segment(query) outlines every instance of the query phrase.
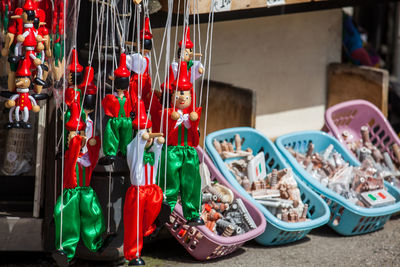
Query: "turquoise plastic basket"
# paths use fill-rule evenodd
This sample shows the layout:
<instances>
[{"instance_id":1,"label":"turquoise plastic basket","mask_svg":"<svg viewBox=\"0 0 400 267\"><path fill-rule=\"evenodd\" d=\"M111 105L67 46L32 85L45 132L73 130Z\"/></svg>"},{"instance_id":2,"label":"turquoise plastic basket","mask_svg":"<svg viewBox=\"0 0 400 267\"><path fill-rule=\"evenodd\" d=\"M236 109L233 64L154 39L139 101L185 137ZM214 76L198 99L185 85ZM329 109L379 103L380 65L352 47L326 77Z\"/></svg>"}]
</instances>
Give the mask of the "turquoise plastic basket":
<instances>
[{"instance_id":1,"label":"turquoise plastic basket","mask_svg":"<svg viewBox=\"0 0 400 267\"><path fill-rule=\"evenodd\" d=\"M236 179L226 166L224 162L215 149L212 142L215 139L219 141L226 140L233 143L234 135L238 133L244 140L242 145L242 149L251 148L255 154L263 150L266 156L266 162L267 172L269 172L274 168L281 169L290 167L284 160L272 142L256 130L246 127L238 127L219 131L209 134L206 138L206 149L216 165L229 183L245 198L253 204L263 213L267 221L267 226L264 233L259 236L255 239L258 243L266 246L286 244L297 241L305 237L309 231L327 223L329 219L329 209L323 200L295 176L295 178L298 184L303 202L309 205L308 216L311 220L305 222L291 223L285 222L278 219L263 206L253 199L236 180Z\"/></svg>"},{"instance_id":2,"label":"turquoise plastic basket","mask_svg":"<svg viewBox=\"0 0 400 267\"><path fill-rule=\"evenodd\" d=\"M331 144L333 145L335 150L342 155L345 160L355 167L361 165L335 138L323 132L317 131L305 131L281 136L275 141L278 148L290 164L297 175L307 183L313 190L322 195L329 207L331 212L331 216L328 225L337 232L345 236L364 234L377 230L383 227L392 214L400 211L400 192L395 188L385 181L385 185L388 190L396 199L396 203L392 205L376 208L365 208L353 204L343 197L333 191L322 185L308 173L304 169L296 160L286 148L290 147L299 152L305 153L309 142L312 141L315 147L315 151L320 152L324 150Z\"/></svg>"}]
</instances>

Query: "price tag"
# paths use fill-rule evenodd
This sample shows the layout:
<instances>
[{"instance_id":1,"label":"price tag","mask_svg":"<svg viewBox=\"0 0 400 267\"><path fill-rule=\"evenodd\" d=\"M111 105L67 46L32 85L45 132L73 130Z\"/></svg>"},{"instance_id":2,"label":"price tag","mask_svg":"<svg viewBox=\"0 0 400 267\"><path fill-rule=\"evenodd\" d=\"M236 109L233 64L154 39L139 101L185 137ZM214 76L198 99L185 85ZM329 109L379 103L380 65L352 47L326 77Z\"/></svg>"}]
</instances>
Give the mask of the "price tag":
<instances>
[{"instance_id":1,"label":"price tag","mask_svg":"<svg viewBox=\"0 0 400 267\"><path fill-rule=\"evenodd\" d=\"M268 7L281 5L285 5L285 0L267 0L267 5Z\"/></svg>"},{"instance_id":2,"label":"price tag","mask_svg":"<svg viewBox=\"0 0 400 267\"><path fill-rule=\"evenodd\" d=\"M233 0L215 0L214 3L214 12L218 12L229 11L231 10L231 1Z\"/></svg>"}]
</instances>

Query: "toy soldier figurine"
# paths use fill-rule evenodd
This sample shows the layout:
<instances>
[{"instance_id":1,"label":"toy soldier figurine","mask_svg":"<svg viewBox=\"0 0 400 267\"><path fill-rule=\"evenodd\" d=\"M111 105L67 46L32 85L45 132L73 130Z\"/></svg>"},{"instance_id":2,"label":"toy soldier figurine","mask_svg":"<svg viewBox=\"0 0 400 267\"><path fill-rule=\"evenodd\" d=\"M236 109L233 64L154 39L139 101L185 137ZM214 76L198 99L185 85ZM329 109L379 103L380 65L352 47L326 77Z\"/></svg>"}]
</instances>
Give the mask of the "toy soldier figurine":
<instances>
[{"instance_id":1,"label":"toy soldier figurine","mask_svg":"<svg viewBox=\"0 0 400 267\"><path fill-rule=\"evenodd\" d=\"M198 126L200 119L201 107L195 108L191 102L195 103L193 88L187 76L187 65L185 61L181 61L179 80L177 79L172 83L171 102L171 107L166 110L164 115L166 119L164 132L167 136L168 144L167 142L166 160L162 152L161 174L165 174L165 163L166 165L166 198L171 207L171 212L174 208L180 194L181 200L184 216L190 225L203 225L204 221L200 218L201 180L199 170L199 162L198 155L195 149L199 142ZM160 186L164 189L164 178L160 176Z\"/></svg>"},{"instance_id":2,"label":"toy soldier figurine","mask_svg":"<svg viewBox=\"0 0 400 267\"><path fill-rule=\"evenodd\" d=\"M20 60L18 69L16 73L16 77L15 81L17 94L14 95L7 101L5 103L6 108L10 108L9 115L9 122L6 126L7 129L16 128L24 128L28 129L32 126L28 123L29 115L29 111L32 110L36 113L40 111L40 106L38 105L33 97L29 95L29 90L31 83L30 77L31 73L29 69L29 64L28 59ZM14 124L13 117L13 113L15 114L15 118L16 122ZM20 118L20 111L23 114L21 122Z\"/></svg>"},{"instance_id":3,"label":"toy soldier figurine","mask_svg":"<svg viewBox=\"0 0 400 267\"><path fill-rule=\"evenodd\" d=\"M131 98L138 98L140 93L141 98L144 102L146 110L148 110L150 102L151 96L151 77L149 73L150 58L150 54L152 47L152 34L150 31L149 18L146 16L144 28L140 32L140 37L141 43L139 52L132 55L127 55L127 66L130 71L133 71L130 81L130 90Z\"/></svg>"},{"instance_id":4,"label":"toy soldier figurine","mask_svg":"<svg viewBox=\"0 0 400 267\"><path fill-rule=\"evenodd\" d=\"M183 40L179 42L179 46L177 55L179 59L180 60L185 61L187 64L188 75L192 84L199 78L201 77L204 71L203 65L200 61L194 60L194 57L202 54L197 54L195 55L193 51L194 44L192 42L190 38L190 28L186 26L186 37L184 41ZM174 72L175 77L177 77L178 69L178 63L174 61L171 65L171 66Z\"/></svg>"},{"instance_id":5,"label":"toy soldier figurine","mask_svg":"<svg viewBox=\"0 0 400 267\"><path fill-rule=\"evenodd\" d=\"M133 122L134 128L138 133L127 148L127 161L130 169L131 185L126 194L124 209L124 254L126 259L130 261L129 265L144 265L144 261L140 258L143 245L143 237L152 234L156 228L155 221L160 212L163 199L163 192L159 186L155 184L156 180L159 160L164 140L161 133L152 133L150 129L152 125L151 121L147 119L146 113L143 101L139 100L139 109Z\"/></svg>"},{"instance_id":6,"label":"toy soldier figurine","mask_svg":"<svg viewBox=\"0 0 400 267\"><path fill-rule=\"evenodd\" d=\"M101 143L99 137L93 137L88 140L87 152L82 154L82 149L86 143L86 139L84 135L85 124L79 117L80 111L77 101L71 105L71 116L65 127L70 131L68 137L68 148L65 153L64 158L64 174L63 195L58 198L54 211L55 224L56 228L55 237L55 245L57 250L52 255L59 266L68 266L68 262L72 260L75 254L77 244L81 237L86 247L92 251L103 251L112 239L112 235L104 236L105 230L105 225L101 207L97 195L90 186L91 177L98 160L99 152Z\"/></svg>"},{"instance_id":7,"label":"toy soldier figurine","mask_svg":"<svg viewBox=\"0 0 400 267\"><path fill-rule=\"evenodd\" d=\"M123 155L126 155L126 147L131 142L133 137L132 132L132 121L131 117L132 107L135 103L136 99L131 100L128 92L130 71L126 68L126 56L123 52L120 56L120 60L119 67L114 72L114 77L110 77L114 80L114 86L116 90L116 95L108 94L102 101L102 105L106 116L109 117L104 131L103 150L105 157L100 160L100 164L105 165L109 165L113 163L116 158L117 153L119 149Z\"/></svg>"}]
</instances>

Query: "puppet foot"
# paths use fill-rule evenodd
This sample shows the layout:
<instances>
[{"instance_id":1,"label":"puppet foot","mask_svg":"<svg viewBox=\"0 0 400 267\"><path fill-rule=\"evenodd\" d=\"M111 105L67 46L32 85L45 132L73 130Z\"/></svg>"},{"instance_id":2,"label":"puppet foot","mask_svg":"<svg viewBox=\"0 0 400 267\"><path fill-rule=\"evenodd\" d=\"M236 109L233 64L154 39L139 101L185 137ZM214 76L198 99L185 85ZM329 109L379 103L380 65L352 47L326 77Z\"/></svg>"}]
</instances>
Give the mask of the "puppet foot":
<instances>
[{"instance_id":1,"label":"puppet foot","mask_svg":"<svg viewBox=\"0 0 400 267\"><path fill-rule=\"evenodd\" d=\"M17 64L20 59L20 57L18 56L12 56L8 57L8 62L12 64Z\"/></svg>"},{"instance_id":2,"label":"puppet foot","mask_svg":"<svg viewBox=\"0 0 400 267\"><path fill-rule=\"evenodd\" d=\"M42 70L48 72L49 68L44 64L39 65L41 66Z\"/></svg>"},{"instance_id":3,"label":"puppet foot","mask_svg":"<svg viewBox=\"0 0 400 267\"><path fill-rule=\"evenodd\" d=\"M199 218L194 218L188 221L187 224L190 226L196 226L203 225L205 224L202 218L198 217Z\"/></svg>"},{"instance_id":4,"label":"puppet foot","mask_svg":"<svg viewBox=\"0 0 400 267\"><path fill-rule=\"evenodd\" d=\"M111 243L117 235L116 233L107 233L104 239L102 240L104 240L102 246L98 249L97 253L101 254Z\"/></svg>"},{"instance_id":5,"label":"puppet foot","mask_svg":"<svg viewBox=\"0 0 400 267\"><path fill-rule=\"evenodd\" d=\"M46 85L46 82L43 80L37 77L36 77L33 82L38 85L42 86Z\"/></svg>"},{"instance_id":6,"label":"puppet foot","mask_svg":"<svg viewBox=\"0 0 400 267\"><path fill-rule=\"evenodd\" d=\"M13 123L10 122L5 125L5 129L9 130L13 128Z\"/></svg>"},{"instance_id":7,"label":"puppet foot","mask_svg":"<svg viewBox=\"0 0 400 267\"><path fill-rule=\"evenodd\" d=\"M13 124L13 128L21 128L21 123L20 122L16 122Z\"/></svg>"},{"instance_id":8,"label":"puppet foot","mask_svg":"<svg viewBox=\"0 0 400 267\"><path fill-rule=\"evenodd\" d=\"M98 163L101 165L109 165L114 164L112 163L116 160L116 156L106 156L102 158L101 158Z\"/></svg>"},{"instance_id":9,"label":"puppet foot","mask_svg":"<svg viewBox=\"0 0 400 267\"><path fill-rule=\"evenodd\" d=\"M21 122L20 124L21 128L26 129L31 129L32 127L33 126L29 123L25 122Z\"/></svg>"},{"instance_id":10,"label":"puppet foot","mask_svg":"<svg viewBox=\"0 0 400 267\"><path fill-rule=\"evenodd\" d=\"M43 100L49 98L48 94L44 93L39 93L41 94L33 94L32 96L35 100L39 101L37 100Z\"/></svg>"},{"instance_id":11,"label":"puppet foot","mask_svg":"<svg viewBox=\"0 0 400 267\"><path fill-rule=\"evenodd\" d=\"M139 257L135 259L134 259L129 262L129 266L132 266L145 265L145 261L141 258Z\"/></svg>"},{"instance_id":12,"label":"puppet foot","mask_svg":"<svg viewBox=\"0 0 400 267\"><path fill-rule=\"evenodd\" d=\"M58 266L63 267L68 267L69 265L68 258L65 252L61 250L57 250L52 253L52 257Z\"/></svg>"}]
</instances>

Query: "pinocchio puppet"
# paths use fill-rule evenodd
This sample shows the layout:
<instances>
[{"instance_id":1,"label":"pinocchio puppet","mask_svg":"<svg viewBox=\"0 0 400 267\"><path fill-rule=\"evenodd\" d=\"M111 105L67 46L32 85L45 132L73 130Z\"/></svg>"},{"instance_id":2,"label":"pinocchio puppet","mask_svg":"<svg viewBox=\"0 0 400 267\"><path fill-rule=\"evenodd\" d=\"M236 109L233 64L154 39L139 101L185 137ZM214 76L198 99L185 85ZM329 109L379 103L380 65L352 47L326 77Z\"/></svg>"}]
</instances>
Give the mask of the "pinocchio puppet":
<instances>
[{"instance_id":1,"label":"pinocchio puppet","mask_svg":"<svg viewBox=\"0 0 400 267\"><path fill-rule=\"evenodd\" d=\"M194 60L195 56L202 55L200 54L194 54L193 47L194 49L194 45L190 38L190 28L187 26L185 30L186 34L185 39L180 41L178 50L177 55L179 60L187 62L187 68L189 80L193 84L197 79L201 77L204 71L204 68L201 62L197 60ZM178 70L179 66L177 62L172 62L171 66L174 72L175 77L177 77Z\"/></svg>"},{"instance_id":2,"label":"pinocchio puppet","mask_svg":"<svg viewBox=\"0 0 400 267\"><path fill-rule=\"evenodd\" d=\"M65 153L64 158L63 195L59 197L54 209L55 229L55 245L57 250L53 253L53 257L60 266L66 266L74 257L79 240L82 239L85 246L92 251L101 251L110 243L111 237L102 236L106 230L102 210L97 195L90 186L91 177L98 160L99 152L101 143L99 137L93 137L88 140L84 137L85 124L79 116L80 112L78 103L74 102L71 106L71 115L69 120L65 125L69 132L68 139L68 147ZM87 140L87 152L83 154L82 150L85 146Z\"/></svg>"},{"instance_id":3,"label":"pinocchio puppet","mask_svg":"<svg viewBox=\"0 0 400 267\"><path fill-rule=\"evenodd\" d=\"M144 26L140 33L140 52L127 56L127 66L129 70L133 72L130 81L130 90L131 98L134 98L140 95L145 105L146 110L148 110L150 104L152 84L151 86L151 77L149 73L150 59L150 54L152 47L152 39L153 35L150 31L150 21L148 17L146 17Z\"/></svg>"},{"instance_id":4,"label":"pinocchio puppet","mask_svg":"<svg viewBox=\"0 0 400 267\"><path fill-rule=\"evenodd\" d=\"M19 61L18 68L16 72L16 76L15 81L17 94L14 95L7 101L5 103L6 108L10 108L9 115L9 122L6 126L7 129L16 128L24 128L28 129L32 126L28 123L29 115L29 111L32 110L36 113L40 111L40 106L36 102L36 101L29 93L31 82L30 78L31 74L29 68L29 64L28 59L24 59ZM22 120L20 119L20 112L22 115ZM13 113L15 118L15 123L13 117Z\"/></svg>"},{"instance_id":5,"label":"pinocchio puppet","mask_svg":"<svg viewBox=\"0 0 400 267\"><path fill-rule=\"evenodd\" d=\"M172 211L177 203L179 194L181 197L181 202L184 216L190 225L201 225L205 223L200 217L200 213L201 180L199 170L199 160L198 155L195 149L199 142L199 137L198 128L201 112L201 107L194 108L195 98L192 84L189 80L187 73L187 64L182 60L179 74L175 81L171 84L171 108L166 109L163 116L167 119L164 123L166 130L163 131L167 136L166 158L162 152L161 174L164 175L166 165L166 179L161 176L159 183L162 188L166 188L165 194ZM164 180L166 180L166 185L164 185Z\"/></svg>"},{"instance_id":6,"label":"pinocchio puppet","mask_svg":"<svg viewBox=\"0 0 400 267\"><path fill-rule=\"evenodd\" d=\"M138 108L136 111L136 116L133 122L134 129L138 131L137 135L127 147L127 160L130 171L131 185L126 194L124 208L124 255L127 260L130 261L130 265L144 265L144 261L140 258L143 245L143 237L152 234L156 228L155 221L160 212L163 199L163 193L160 187L155 183L158 170L158 165L164 140L161 133L151 133L152 122L147 119L146 113L143 101L139 100Z\"/></svg>"},{"instance_id":7,"label":"pinocchio puppet","mask_svg":"<svg viewBox=\"0 0 400 267\"><path fill-rule=\"evenodd\" d=\"M124 155L126 155L126 147L131 142L133 137L132 130L132 121L131 117L132 107L135 103L136 99L131 99L128 91L130 72L126 66L126 56L123 52L120 56L120 60L119 67L114 72L114 86L116 91L116 95L110 94L106 95L102 101L102 105L106 116L108 116L108 120L105 126L103 144L103 152L105 157L101 159L100 164L105 165L112 164L116 158L118 150Z\"/></svg>"}]
</instances>

